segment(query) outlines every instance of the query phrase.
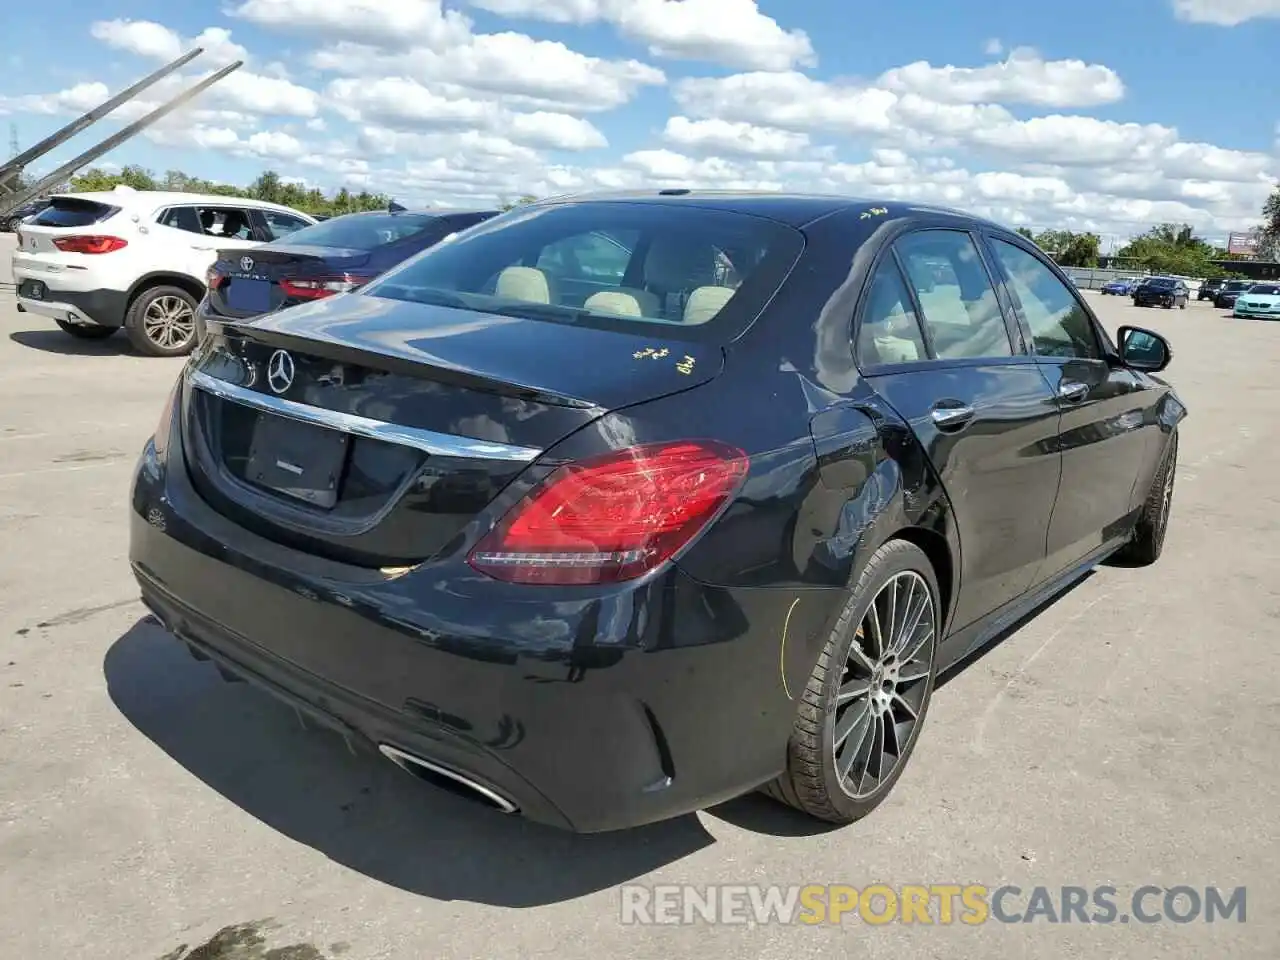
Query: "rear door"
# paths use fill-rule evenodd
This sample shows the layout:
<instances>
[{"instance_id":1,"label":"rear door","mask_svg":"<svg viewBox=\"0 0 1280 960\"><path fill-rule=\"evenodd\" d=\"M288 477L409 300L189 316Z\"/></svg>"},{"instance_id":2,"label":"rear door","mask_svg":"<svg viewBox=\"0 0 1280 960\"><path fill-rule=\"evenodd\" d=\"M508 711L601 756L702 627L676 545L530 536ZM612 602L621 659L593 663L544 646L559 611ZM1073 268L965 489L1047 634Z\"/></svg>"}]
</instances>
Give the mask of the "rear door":
<instances>
[{"instance_id":1,"label":"rear door","mask_svg":"<svg viewBox=\"0 0 1280 960\"><path fill-rule=\"evenodd\" d=\"M957 630L1026 592L1043 561L1046 535L1061 471L1055 447L1060 417L1047 382L1006 315L975 236L965 230L929 228L907 233L880 257L868 295L864 298L857 339L858 361L872 387L908 421L935 468L951 501L961 546L961 589L952 623Z\"/></svg>"},{"instance_id":2,"label":"rear door","mask_svg":"<svg viewBox=\"0 0 1280 960\"><path fill-rule=\"evenodd\" d=\"M1048 530L1045 566L1037 580L1044 580L1068 568L1116 536L1124 520L1145 496L1146 491L1137 489L1137 480L1160 432L1154 415L1159 392L1118 362L1115 351L1088 306L1042 254L1013 236L988 236L992 259L1006 286L1020 326L1053 393L1054 403L1061 412L1060 447L1062 463L1061 487Z\"/></svg>"}]
</instances>

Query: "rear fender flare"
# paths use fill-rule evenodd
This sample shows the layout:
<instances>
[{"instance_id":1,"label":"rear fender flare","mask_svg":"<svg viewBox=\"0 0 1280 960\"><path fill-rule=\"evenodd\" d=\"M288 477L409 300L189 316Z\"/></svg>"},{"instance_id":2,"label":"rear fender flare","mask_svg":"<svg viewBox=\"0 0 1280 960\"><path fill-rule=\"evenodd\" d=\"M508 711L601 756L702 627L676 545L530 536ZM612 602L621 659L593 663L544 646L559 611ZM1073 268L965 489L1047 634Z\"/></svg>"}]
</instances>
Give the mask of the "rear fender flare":
<instances>
[{"instance_id":1,"label":"rear fender flare","mask_svg":"<svg viewBox=\"0 0 1280 960\"><path fill-rule=\"evenodd\" d=\"M152 271L141 276L130 286L126 298L126 310L141 293L154 287L164 285L174 286L184 290L190 294L198 301L202 300L206 292L205 284L187 274L171 271Z\"/></svg>"}]
</instances>

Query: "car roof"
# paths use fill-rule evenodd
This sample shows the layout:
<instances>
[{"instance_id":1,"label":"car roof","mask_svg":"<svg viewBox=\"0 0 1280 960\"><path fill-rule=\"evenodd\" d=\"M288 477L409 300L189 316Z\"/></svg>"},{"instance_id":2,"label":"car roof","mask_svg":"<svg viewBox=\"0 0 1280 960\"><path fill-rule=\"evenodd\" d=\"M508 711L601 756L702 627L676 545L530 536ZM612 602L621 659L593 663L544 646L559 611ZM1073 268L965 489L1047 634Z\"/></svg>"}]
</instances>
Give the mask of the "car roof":
<instances>
[{"instance_id":1,"label":"car roof","mask_svg":"<svg viewBox=\"0 0 1280 960\"><path fill-rule=\"evenodd\" d=\"M349 213L332 215L327 219L334 219L356 217L372 215L394 216L405 215L423 215L440 217L447 216L472 215L497 215L500 211L495 209L447 208L423 208L421 209L403 209L389 210L385 209L356 211Z\"/></svg>"},{"instance_id":2,"label":"car roof","mask_svg":"<svg viewBox=\"0 0 1280 960\"><path fill-rule=\"evenodd\" d=\"M602 202L616 202L661 205L683 205L723 210L775 220L794 227L801 227L830 214L857 208L865 211L884 210L887 216L911 215L953 217L1008 232L1010 228L962 210L914 202L833 194L669 188L664 190L600 192L566 195L538 201L533 205Z\"/></svg>"},{"instance_id":3,"label":"car roof","mask_svg":"<svg viewBox=\"0 0 1280 960\"><path fill-rule=\"evenodd\" d=\"M211 206L243 205L292 213L301 213L287 206L251 198L171 191L146 191L127 189L115 189L104 191L56 193L53 197L80 199L121 206L145 205L156 206L191 204L203 204Z\"/></svg>"}]
</instances>

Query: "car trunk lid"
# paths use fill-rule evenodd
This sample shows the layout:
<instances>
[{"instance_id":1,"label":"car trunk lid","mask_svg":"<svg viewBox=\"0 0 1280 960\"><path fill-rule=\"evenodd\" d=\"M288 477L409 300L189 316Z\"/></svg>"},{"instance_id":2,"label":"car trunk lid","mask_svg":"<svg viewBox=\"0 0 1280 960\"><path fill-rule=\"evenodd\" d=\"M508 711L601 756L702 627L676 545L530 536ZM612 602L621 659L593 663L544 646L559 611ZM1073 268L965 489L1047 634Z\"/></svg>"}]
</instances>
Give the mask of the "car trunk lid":
<instances>
[{"instance_id":1,"label":"car trunk lid","mask_svg":"<svg viewBox=\"0 0 1280 960\"><path fill-rule=\"evenodd\" d=\"M252 530L315 554L371 567L418 563L455 548L467 526L544 450L612 410L694 387L717 376L724 361L719 346L663 338L661 325L624 332L358 295L336 297L247 322L217 327L193 362L183 415L188 458L197 487L215 507Z\"/></svg>"},{"instance_id":2,"label":"car trunk lid","mask_svg":"<svg viewBox=\"0 0 1280 960\"><path fill-rule=\"evenodd\" d=\"M372 278L369 251L359 249L304 245L271 244L249 251L233 249L220 249L209 277L209 307L214 314L232 319L244 319L308 301L321 299L354 289Z\"/></svg>"}]
</instances>

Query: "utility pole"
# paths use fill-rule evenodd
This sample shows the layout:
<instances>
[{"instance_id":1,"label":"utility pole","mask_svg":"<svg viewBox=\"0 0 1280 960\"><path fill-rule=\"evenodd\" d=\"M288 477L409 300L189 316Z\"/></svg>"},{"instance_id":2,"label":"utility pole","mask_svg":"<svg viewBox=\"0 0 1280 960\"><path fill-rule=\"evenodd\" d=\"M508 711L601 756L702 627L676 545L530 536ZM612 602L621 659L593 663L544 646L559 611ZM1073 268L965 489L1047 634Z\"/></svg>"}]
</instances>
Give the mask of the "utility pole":
<instances>
[{"instance_id":1,"label":"utility pole","mask_svg":"<svg viewBox=\"0 0 1280 960\"><path fill-rule=\"evenodd\" d=\"M18 136L18 131L16 123L10 123L10 148L9 159L17 157L20 152L20 148Z\"/></svg>"}]
</instances>

